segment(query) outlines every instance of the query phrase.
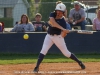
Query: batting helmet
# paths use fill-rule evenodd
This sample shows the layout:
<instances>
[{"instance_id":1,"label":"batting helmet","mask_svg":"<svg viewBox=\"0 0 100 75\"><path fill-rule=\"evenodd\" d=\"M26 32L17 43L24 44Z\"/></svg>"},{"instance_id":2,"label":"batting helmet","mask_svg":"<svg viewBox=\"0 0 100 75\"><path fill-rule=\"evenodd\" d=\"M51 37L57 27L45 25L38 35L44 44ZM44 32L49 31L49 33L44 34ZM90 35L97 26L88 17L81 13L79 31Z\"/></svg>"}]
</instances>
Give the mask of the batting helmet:
<instances>
[{"instance_id":1,"label":"batting helmet","mask_svg":"<svg viewBox=\"0 0 100 75\"><path fill-rule=\"evenodd\" d=\"M58 3L55 9L55 10L59 10L63 12L65 12L66 8L66 6L62 3L59 4Z\"/></svg>"}]
</instances>

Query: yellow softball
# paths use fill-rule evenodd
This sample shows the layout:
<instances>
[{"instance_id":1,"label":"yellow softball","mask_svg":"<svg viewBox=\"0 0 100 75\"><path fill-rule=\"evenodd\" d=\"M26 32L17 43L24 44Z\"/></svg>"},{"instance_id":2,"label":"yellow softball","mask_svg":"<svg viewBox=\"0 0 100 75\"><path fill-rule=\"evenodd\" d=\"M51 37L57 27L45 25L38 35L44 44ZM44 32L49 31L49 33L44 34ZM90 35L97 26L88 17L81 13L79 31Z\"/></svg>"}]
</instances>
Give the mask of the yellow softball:
<instances>
[{"instance_id":1,"label":"yellow softball","mask_svg":"<svg viewBox=\"0 0 100 75\"><path fill-rule=\"evenodd\" d=\"M29 37L29 35L28 34L24 34L23 38L26 39L30 38Z\"/></svg>"}]
</instances>

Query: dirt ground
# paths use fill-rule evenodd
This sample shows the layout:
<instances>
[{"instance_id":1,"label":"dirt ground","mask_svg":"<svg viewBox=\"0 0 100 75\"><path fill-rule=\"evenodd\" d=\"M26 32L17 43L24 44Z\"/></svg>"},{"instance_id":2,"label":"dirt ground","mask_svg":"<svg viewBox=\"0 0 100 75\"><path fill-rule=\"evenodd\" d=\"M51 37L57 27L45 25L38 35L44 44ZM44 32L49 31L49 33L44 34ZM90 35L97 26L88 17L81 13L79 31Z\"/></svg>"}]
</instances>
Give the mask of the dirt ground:
<instances>
[{"instance_id":1,"label":"dirt ground","mask_svg":"<svg viewBox=\"0 0 100 75\"><path fill-rule=\"evenodd\" d=\"M86 69L85 70L81 70L80 65L79 67L77 63L42 63L40 66L40 70L38 74L36 73L34 73L32 72L34 67L35 67L35 64L24 64L10 65L0 65L0 75L100 75L100 62L90 62L86 63L83 63L86 65Z\"/></svg>"}]
</instances>

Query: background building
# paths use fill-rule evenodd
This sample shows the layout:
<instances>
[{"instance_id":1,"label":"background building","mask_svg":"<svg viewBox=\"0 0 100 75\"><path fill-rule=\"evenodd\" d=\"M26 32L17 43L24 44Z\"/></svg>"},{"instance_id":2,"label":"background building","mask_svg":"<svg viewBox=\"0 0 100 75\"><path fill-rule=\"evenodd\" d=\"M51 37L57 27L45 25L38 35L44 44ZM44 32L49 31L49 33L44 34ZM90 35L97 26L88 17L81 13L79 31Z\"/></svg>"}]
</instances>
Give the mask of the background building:
<instances>
[{"instance_id":1,"label":"background building","mask_svg":"<svg viewBox=\"0 0 100 75\"><path fill-rule=\"evenodd\" d=\"M15 21L19 21L22 14L27 14L27 9L29 8L29 4L28 4L27 0L0 0L0 18L13 18L13 25L17 22Z\"/></svg>"}]
</instances>

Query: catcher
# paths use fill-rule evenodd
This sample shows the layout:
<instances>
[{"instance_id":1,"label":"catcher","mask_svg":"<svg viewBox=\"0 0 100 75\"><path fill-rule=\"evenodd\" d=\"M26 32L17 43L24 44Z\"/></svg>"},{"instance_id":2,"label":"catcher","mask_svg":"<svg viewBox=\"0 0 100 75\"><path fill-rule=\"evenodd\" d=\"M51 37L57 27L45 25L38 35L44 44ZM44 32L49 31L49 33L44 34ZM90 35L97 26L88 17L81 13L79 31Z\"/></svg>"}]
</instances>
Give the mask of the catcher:
<instances>
[{"instance_id":1,"label":"catcher","mask_svg":"<svg viewBox=\"0 0 100 75\"><path fill-rule=\"evenodd\" d=\"M55 9L55 12L51 12L50 16L49 19L50 17L49 23L52 25L49 25L49 26L46 37L45 37L44 41L43 46L39 55L38 60L36 66L33 71L34 72L38 72L39 71L39 67L44 57L47 53L50 47L54 44L56 45L65 56L72 59L78 63L81 68L81 69L85 69L85 65L79 60L78 59L74 54L70 52L67 48L63 37L65 37L66 34L69 33L69 30L66 30L66 24L65 20L63 16L64 11L65 13L66 6L62 3L61 3L57 5Z\"/></svg>"}]
</instances>

